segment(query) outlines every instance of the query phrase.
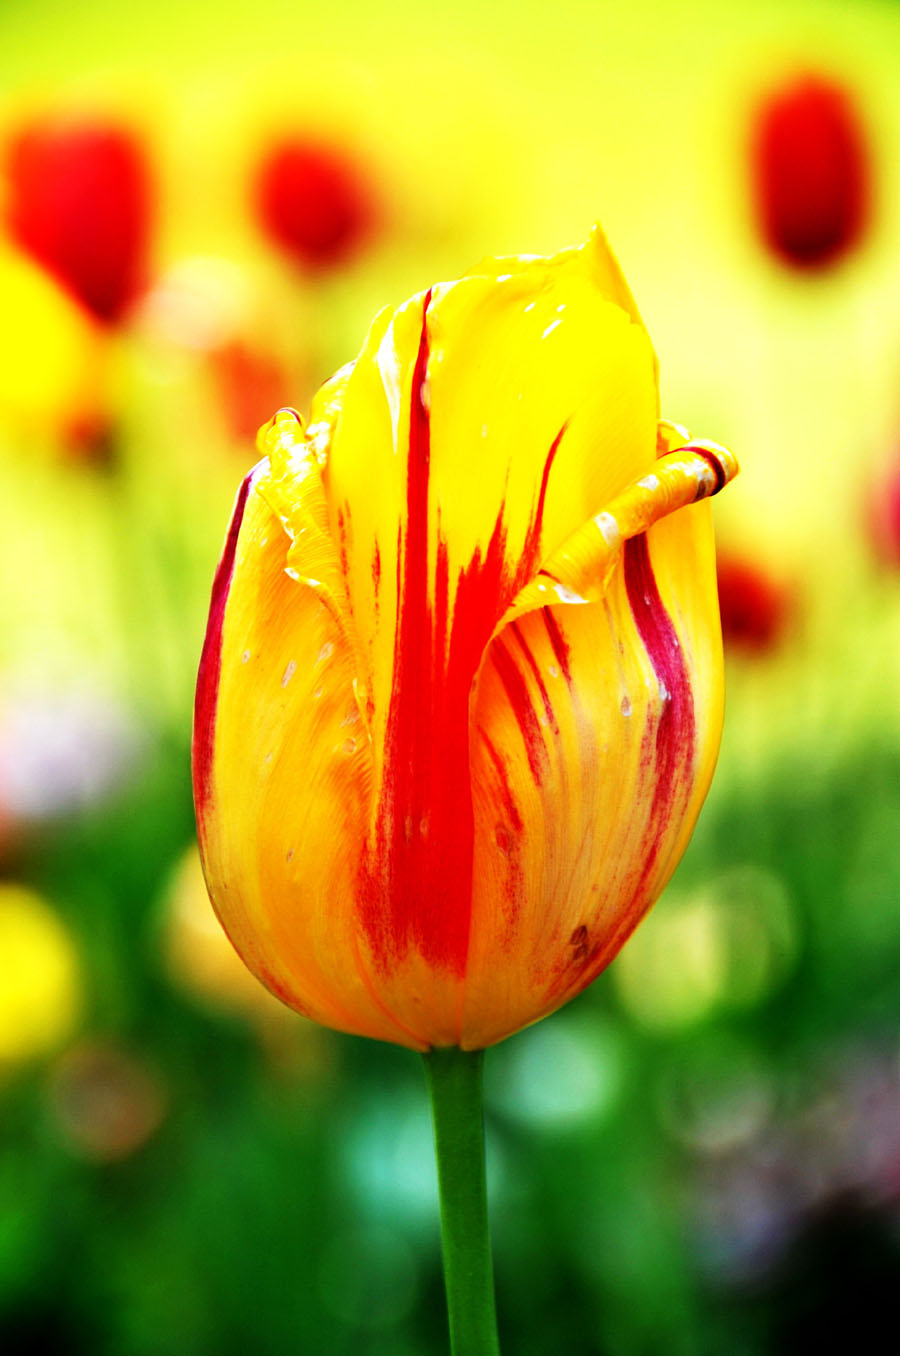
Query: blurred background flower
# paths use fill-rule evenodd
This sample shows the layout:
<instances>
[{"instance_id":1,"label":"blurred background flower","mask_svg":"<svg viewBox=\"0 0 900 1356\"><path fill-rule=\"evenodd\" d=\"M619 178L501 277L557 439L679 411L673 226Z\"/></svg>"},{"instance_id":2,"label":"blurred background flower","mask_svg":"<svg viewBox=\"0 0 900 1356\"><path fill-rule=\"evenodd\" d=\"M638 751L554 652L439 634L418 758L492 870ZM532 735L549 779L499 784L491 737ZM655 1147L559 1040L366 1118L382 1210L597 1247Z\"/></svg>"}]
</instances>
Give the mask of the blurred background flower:
<instances>
[{"instance_id":1,"label":"blurred background flower","mask_svg":"<svg viewBox=\"0 0 900 1356\"><path fill-rule=\"evenodd\" d=\"M504 0L411 10L402 0L143 5L22 0L0 10L4 79L0 107L0 797L0 1344L5 1350L217 1356L244 1351L429 1356L445 1342L430 1133L418 1068L400 1052L308 1027L250 982L210 917L196 860L187 765L191 697L214 567L237 482L254 459L252 432L282 402L304 408L317 384L355 353L375 310L493 253L558 250L601 220L621 258L660 356L664 413L735 448L743 475L716 506L729 686L721 767L692 845L667 895L608 972L569 1009L493 1051L487 1064L490 1168L503 1339L521 1356L805 1352L859 1344L851 1299L873 1316L888 1308L900 1270L900 467L900 7L888 0L839 7L816 0L636 0L619 8L562 0L545 13Z\"/></svg>"}]
</instances>

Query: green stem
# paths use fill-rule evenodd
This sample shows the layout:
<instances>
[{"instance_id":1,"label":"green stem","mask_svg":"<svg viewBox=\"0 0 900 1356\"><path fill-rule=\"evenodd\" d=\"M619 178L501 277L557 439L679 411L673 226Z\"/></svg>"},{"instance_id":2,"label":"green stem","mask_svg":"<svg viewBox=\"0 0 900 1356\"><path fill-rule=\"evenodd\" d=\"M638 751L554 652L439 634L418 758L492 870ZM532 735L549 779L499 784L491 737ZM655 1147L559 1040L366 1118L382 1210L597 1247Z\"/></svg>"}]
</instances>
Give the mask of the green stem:
<instances>
[{"instance_id":1,"label":"green stem","mask_svg":"<svg viewBox=\"0 0 900 1356\"><path fill-rule=\"evenodd\" d=\"M492 1265L487 1210L482 1092L483 1051L467 1052L455 1047L434 1049L424 1057L431 1102L440 1195L444 1270L448 1306L452 1356L499 1356Z\"/></svg>"}]
</instances>

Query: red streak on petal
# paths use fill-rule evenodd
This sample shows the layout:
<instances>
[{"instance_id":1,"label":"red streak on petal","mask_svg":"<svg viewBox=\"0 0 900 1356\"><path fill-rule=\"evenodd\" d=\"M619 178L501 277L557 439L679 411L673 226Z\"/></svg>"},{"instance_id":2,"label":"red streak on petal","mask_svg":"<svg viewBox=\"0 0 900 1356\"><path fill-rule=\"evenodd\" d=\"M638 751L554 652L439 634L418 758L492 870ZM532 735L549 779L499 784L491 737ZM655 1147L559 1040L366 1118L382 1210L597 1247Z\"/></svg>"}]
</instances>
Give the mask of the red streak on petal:
<instances>
[{"instance_id":1,"label":"red streak on petal","mask_svg":"<svg viewBox=\"0 0 900 1356\"><path fill-rule=\"evenodd\" d=\"M397 569L398 619L394 659L394 679L386 733L384 779L376 817L374 839L364 857L359 894L360 919L381 965L415 945L429 962L458 974L463 972L468 944L474 826L470 788L468 738L468 685L462 692L451 690L445 646L448 582L446 552L438 553L434 611L429 600L429 522L430 418L424 396L429 351L427 325L430 292L425 297L420 341L411 387L405 534L401 538Z\"/></svg>"},{"instance_id":2,"label":"red streak on petal","mask_svg":"<svg viewBox=\"0 0 900 1356\"><path fill-rule=\"evenodd\" d=\"M372 577L373 581L375 610L377 619L379 613L380 607L381 560L380 548L376 540L374 551L372 569Z\"/></svg>"},{"instance_id":3,"label":"red streak on petal","mask_svg":"<svg viewBox=\"0 0 900 1356\"><path fill-rule=\"evenodd\" d=\"M559 726L539 665L524 636L518 621L511 623L510 630L529 667L540 694L546 719L554 734L559 734Z\"/></svg>"},{"instance_id":4,"label":"red streak on petal","mask_svg":"<svg viewBox=\"0 0 900 1356\"><path fill-rule=\"evenodd\" d=\"M340 568L344 579L348 584L346 592L347 607L351 622L354 616L352 596L352 591L349 587L349 555L352 547L352 527L350 507L349 503L345 501L343 507L337 507L337 520Z\"/></svg>"},{"instance_id":5,"label":"red streak on petal","mask_svg":"<svg viewBox=\"0 0 900 1356\"><path fill-rule=\"evenodd\" d=\"M545 504L550 472L563 437L568 427L568 421L565 421L550 446L543 470L536 507L524 543L519 567L517 574L521 586L531 578L538 563L538 556Z\"/></svg>"},{"instance_id":6,"label":"red streak on petal","mask_svg":"<svg viewBox=\"0 0 900 1356\"><path fill-rule=\"evenodd\" d=\"M549 761L541 726L524 678L516 663L515 659L501 638L497 638L492 646L491 657L522 735L531 775L537 786L541 785L548 770Z\"/></svg>"},{"instance_id":7,"label":"red streak on petal","mask_svg":"<svg viewBox=\"0 0 900 1356\"><path fill-rule=\"evenodd\" d=\"M569 647L556 620L550 608L542 608L542 614L552 649L560 669L567 683L571 687L572 679Z\"/></svg>"},{"instance_id":8,"label":"red streak on petal","mask_svg":"<svg viewBox=\"0 0 900 1356\"><path fill-rule=\"evenodd\" d=\"M689 677L676 631L661 599L652 567L646 533L628 540L624 548L624 572L626 592L637 631L651 661L663 701L659 717L649 712L641 747L642 786L652 785L652 803L636 876L614 932L602 931L592 942L587 925L580 925L569 938L569 952L549 991L552 997L586 988L614 958L640 920L647 905L647 888L669 834L672 819L680 819L691 788L689 775L695 755L695 715ZM630 814L630 807L623 806L622 814Z\"/></svg>"},{"instance_id":9,"label":"red streak on petal","mask_svg":"<svg viewBox=\"0 0 900 1356\"><path fill-rule=\"evenodd\" d=\"M214 578L206 633L200 661L195 699L192 744L192 759L194 798L199 830L202 838L207 813L212 797L212 779L215 724L219 682L221 670L223 623L233 574L237 544L253 473L244 478L238 493L222 554Z\"/></svg>"},{"instance_id":10,"label":"red streak on petal","mask_svg":"<svg viewBox=\"0 0 900 1356\"><path fill-rule=\"evenodd\" d=\"M646 649L660 688L662 709L655 723L655 735L648 723L647 752L654 784L647 840L644 845L644 857L635 893L636 900L640 899L656 865L673 818L680 816L689 786L685 774L693 765L695 749L695 715L690 681L680 644L672 622L662 602L653 571L646 533L627 540L624 549L624 568L626 592L638 633Z\"/></svg>"},{"instance_id":11,"label":"red streak on petal","mask_svg":"<svg viewBox=\"0 0 900 1356\"><path fill-rule=\"evenodd\" d=\"M495 776L489 798L489 804L500 812L494 826L494 843L505 860L502 869L502 905L507 926L506 942L512 941L521 904L524 875L521 858L524 821L512 791L507 763L484 731L480 730L480 735L493 768Z\"/></svg>"},{"instance_id":12,"label":"red streak on petal","mask_svg":"<svg viewBox=\"0 0 900 1356\"><path fill-rule=\"evenodd\" d=\"M516 833L520 833L524 827L524 822L510 785L509 774L507 764L486 733L482 729L480 734L495 771L500 790L501 807L508 822Z\"/></svg>"},{"instance_id":13,"label":"red streak on petal","mask_svg":"<svg viewBox=\"0 0 900 1356\"><path fill-rule=\"evenodd\" d=\"M383 782L372 836L360 873L359 916L378 962L385 967L413 946L428 963L461 977L465 971L470 931L474 839L469 730L470 697L486 646L503 612L535 568L549 474L565 427L561 429L548 453L526 542L513 570L507 561L503 502L486 547L477 549L468 565L451 580L448 546L442 534L439 503L432 507L437 531L430 530L429 503L431 457L429 408L424 395L429 354L427 320L430 292L425 299L420 343L411 384L406 521L399 544L397 573L398 619L394 658L394 679L386 732ZM524 681L507 650L506 689L525 737L534 777L541 777L547 758L540 726ZM433 561L429 559L429 541L436 541ZM521 827L519 812L510 822Z\"/></svg>"}]
</instances>

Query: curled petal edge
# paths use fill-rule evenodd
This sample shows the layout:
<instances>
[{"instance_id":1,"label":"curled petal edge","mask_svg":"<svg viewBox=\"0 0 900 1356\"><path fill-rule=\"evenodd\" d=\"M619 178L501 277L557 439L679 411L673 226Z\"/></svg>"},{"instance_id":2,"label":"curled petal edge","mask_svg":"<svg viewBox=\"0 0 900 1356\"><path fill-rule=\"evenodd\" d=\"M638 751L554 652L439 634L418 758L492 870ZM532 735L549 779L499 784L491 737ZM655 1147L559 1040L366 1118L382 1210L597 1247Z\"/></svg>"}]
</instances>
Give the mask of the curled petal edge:
<instances>
[{"instance_id":1,"label":"curled petal edge","mask_svg":"<svg viewBox=\"0 0 900 1356\"><path fill-rule=\"evenodd\" d=\"M681 427L661 422L660 427L660 456L653 469L632 482L600 512L587 521L545 560L535 577L520 590L494 630L494 638L518 618L543 607L564 604L585 604L602 600L625 542L647 531L653 524L677 510L715 495L739 473L737 458L725 447L707 440L690 441ZM669 450L670 444L683 441L684 445Z\"/></svg>"}]
</instances>

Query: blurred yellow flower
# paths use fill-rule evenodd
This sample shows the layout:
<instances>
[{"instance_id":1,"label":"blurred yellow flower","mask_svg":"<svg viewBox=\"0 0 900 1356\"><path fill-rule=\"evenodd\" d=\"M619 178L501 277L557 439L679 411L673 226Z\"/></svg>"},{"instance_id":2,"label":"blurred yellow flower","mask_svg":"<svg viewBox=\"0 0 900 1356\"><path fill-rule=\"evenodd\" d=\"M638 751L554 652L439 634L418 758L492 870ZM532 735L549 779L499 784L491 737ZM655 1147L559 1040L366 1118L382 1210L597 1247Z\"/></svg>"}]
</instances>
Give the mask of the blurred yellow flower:
<instances>
[{"instance_id":1,"label":"blurred yellow flower","mask_svg":"<svg viewBox=\"0 0 900 1356\"><path fill-rule=\"evenodd\" d=\"M741 866L723 873L699 890L685 896L667 895L637 932L612 969L619 997L631 1016L649 1029L677 1031L693 1026L720 1010L739 1010L759 1004L786 979L797 957L797 925L795 911L780 879L757 867Z\"/></svg>"},{"instance_id":2,"label":"blurred yellow flower","mask_svg":"<svg viewBox=\"0 0 900 1356\"><path fill-rule=\"evenodd\" d=\"M0 241L0 313L4 317L0 333L0 440L6 430L62 440L77 437L81 429L100 422L104 395L105 338L86 312L38 265Z\"/></svg>"},{"instance_id":3,"label":"blurred yellow flower","mask_svg":"<svg viewBox=\"0 0 900 1356\"><path fill-rule=\"evenodd\" d=\"M4 958L0 973L0 1069L53 1051L72 1033L81 1011L82 983L79 959L73 940L59 915L39 895L24 887L9 882L0 884L0 954Z\"/></svg>"},{"instance_id":4,"label":"blurred yellow flower","mask_svg":"<svg viewBox=\"0 0 900 1356\"><path fill-rule=\"evenodd\" d=\"M211 907L204 880L198 849L193 846L186 850L175 869L165 896L164 937L165 959L172 978L185 989L213 1006L276 1019L291 1017L286 1009L262 988L239 958L218 922Z\"/></svg>"}]
</instances>

